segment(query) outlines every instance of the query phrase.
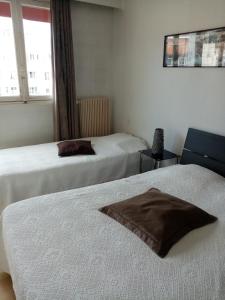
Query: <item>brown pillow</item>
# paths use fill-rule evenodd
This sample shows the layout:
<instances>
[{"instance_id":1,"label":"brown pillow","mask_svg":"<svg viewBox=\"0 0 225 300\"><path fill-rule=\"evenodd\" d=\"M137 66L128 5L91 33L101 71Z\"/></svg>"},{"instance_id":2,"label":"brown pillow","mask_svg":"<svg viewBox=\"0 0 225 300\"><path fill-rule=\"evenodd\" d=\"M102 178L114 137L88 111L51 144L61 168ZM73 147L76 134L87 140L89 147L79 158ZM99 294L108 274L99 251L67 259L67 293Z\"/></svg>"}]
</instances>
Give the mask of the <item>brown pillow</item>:
<instances>
[{"instance_id":1,"label":"brown pillow","mask_svg":"<svg viewBox=\"0 0 225 300\"><path fill-rule=\"evenodd\" d=\"M185 235L192 230L214 222L218 219L190 203L165 193L153 188L145 193L124 201L123 201L101 208L100 211L116 220L134 233L140 238L157 254L161 257L165 257L173 245Z\"/></svg>"},{"instance_id":2,"label":"brown pillow","mask_svg":"<svg viewBox=\"0 0 225 300\"><path fill-rule=\"evenodd\" d=\"M77 140L75 141L64 141L57 144L58 148L58 154L59 156L63 156L82 155L91 155L95 154L95 152L92 147L91 145L91 141L81 140Z\"/></svg>"}]
</instances>

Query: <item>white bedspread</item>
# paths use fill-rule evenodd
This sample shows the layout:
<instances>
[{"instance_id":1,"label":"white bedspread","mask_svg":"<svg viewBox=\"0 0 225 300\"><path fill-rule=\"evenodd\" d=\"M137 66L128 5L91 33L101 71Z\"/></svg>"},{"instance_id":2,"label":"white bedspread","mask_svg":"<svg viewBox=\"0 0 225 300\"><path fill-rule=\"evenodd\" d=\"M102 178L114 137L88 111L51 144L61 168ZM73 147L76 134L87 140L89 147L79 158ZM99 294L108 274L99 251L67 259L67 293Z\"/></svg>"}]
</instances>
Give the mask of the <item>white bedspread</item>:
<instances>
[{"instance_id":1,"label":"white bedspread","mask_svg":"<svg viewBox=\"0 0 225 300\"><path fill-rule=\"evenodd\" d=\"M122 178L139 173L139 155L138 151L146 148L146 144L140 139L124 133L121 133L103 137L90 138L97 155L87 156L58 157L58 150L56 143L52 143L0 150L0 213L8 204L35 196L96 184Z\"/></svg>"},{"instance_id":2,"label":"white bedspread","mask_svg":"<svg viewBox=\"0 0 225 300\"><path fill-rule=\"evenodd\" d=\"M216 174L198 166L181 166L177 165L105 184L38 197L27 201L22 201L8 207L3 213L3 233L5 247L16 294L18 300L76 300L80 299L117 300L225 300L225 179ZM98 208L110 203L122 200L146 191L151 187L155 187L191 202L220 218L217 222L189 233L173 247L165 259L160 258L143 242L134 234L114 220L99 212Z\"/></svg>"}]
</instances>

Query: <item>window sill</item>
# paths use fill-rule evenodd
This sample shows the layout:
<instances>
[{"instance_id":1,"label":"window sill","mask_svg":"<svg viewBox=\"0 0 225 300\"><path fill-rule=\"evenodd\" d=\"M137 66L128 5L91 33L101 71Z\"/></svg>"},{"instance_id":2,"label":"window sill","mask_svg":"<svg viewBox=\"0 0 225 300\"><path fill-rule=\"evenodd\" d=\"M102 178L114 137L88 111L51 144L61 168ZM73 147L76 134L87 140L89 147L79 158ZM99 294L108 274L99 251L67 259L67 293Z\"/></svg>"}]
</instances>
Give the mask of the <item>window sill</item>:
<instances>
[{"instance_id":1,"label":"window sill","mask_svg":"<svg viewBox=\"0 0 225 300\"><path fill-rule=\"evenodd\" d=\"M36 100L38 99L29 100L25 102L26 101L14 100L15 101L11 100L0 100L0 105L5 105L22 104L46 104L53 103L53 99L50 98L48 99L43 100L45 99Z\"/></svg>"}]
</instances>

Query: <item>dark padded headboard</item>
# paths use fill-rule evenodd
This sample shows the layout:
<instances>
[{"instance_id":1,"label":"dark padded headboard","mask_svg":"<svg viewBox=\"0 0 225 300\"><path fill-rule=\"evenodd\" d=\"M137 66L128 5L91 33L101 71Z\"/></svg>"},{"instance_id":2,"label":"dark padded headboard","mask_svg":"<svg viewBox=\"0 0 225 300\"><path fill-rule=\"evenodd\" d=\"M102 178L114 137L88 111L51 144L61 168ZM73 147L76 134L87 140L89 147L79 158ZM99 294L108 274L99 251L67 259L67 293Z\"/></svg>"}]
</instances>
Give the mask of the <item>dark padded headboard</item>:
<instances>
[{"instance_id":1,"label":"dark padded headboard","mask_svg":"<svg viewBox=\"0 0 225 300\"><path fill-rule=\"evenodd\" d=\"M184 147L180 163L183 164L196 164L202 166L211 170L225 177L225 137L195 129L189 128Z\"/></svg>"}]
</instances>

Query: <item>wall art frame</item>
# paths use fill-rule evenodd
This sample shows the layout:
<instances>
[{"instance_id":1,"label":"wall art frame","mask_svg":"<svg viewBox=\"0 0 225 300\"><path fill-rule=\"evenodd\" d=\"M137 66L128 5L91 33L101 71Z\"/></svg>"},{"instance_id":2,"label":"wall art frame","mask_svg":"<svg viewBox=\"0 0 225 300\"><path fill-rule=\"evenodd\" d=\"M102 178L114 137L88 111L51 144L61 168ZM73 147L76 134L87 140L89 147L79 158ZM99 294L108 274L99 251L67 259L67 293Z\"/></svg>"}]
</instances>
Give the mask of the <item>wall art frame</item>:
<instances>
[{"instance_id":1,"label":"wall art frame","mask_svg":"<svg viewBox=\"0 0 225 300\"><path fill-rule=\"evenodd\" d=\"M180 67L185 68L208 67L225 67L225 27L219 27L221 28L209 29L205 30L188 32L176 34L166 35L164 38L164 50L163 67L175 68Z\"/></svg>"}]
</instances>

